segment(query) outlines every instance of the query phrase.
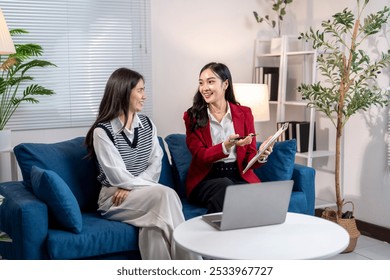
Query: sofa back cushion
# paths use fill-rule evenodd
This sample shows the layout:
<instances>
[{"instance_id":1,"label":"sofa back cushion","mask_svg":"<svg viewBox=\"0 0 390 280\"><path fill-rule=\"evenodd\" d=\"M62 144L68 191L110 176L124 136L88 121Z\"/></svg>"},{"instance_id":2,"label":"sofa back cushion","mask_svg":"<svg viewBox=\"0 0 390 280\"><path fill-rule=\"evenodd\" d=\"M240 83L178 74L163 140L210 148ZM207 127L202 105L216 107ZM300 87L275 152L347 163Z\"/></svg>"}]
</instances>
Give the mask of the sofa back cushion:
<instances>
[{"instance_id":1,"label":"sofa back cushion","mask_svg":"<svg viewBox=\"0 0 390 280\"><path fill-rule=\"evenodd\" d=\"M160 137L158 137L159 143L163 151L162 166L162 168L159 181L160 184L174 188L174 181L172 173L172 168L170 163L169 160L167 152L165 148L164 140Z\"/></svg>"},{"instance_id":2,"label":"sofa back cushion","mask_svg":"<svg viewBox=\"0 0 390 280\"><path fill-rule=\"evenodd\" d=\"M60 176L69 187L76 198L81 210L84 211L93 211L97 209L97 200L100 189L100 186L97 180L97 167L95 161L85 158L87 154L87 150L84 144L84 137L80 137L61 142L48 144L42 143L23 143L18 145L14 148L14 152L22 173L23 179L26 186L31 188L31 170L34 165L40 168L53 171Z\"/></svg>"},{"instance_id":3,"label":"sofa back cushion","mask_svg":"<svg viewBox=\"0 0 390 280\"><path fill-rule=\"evenodd\" d=\"M183 134L170 134L165 138L171 157L172 166L172 170L174 178L176 188L175 189L180 197L186 197L186 179L189 167L191 162L192 156L186 145L186 136Z\"/></svg>"}]
</instances>

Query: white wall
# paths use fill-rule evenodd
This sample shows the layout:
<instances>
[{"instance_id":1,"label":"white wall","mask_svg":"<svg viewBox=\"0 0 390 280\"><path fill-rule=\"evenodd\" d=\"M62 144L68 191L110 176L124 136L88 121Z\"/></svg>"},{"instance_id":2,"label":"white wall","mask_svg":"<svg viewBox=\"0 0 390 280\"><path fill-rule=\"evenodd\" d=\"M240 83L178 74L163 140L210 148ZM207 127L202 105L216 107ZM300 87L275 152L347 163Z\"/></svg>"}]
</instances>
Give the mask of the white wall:
<instances>
[{"instance_id":1,"label":"white wall","mask_svg":"<svg viewBox=\"0 0 390 280\"><path fill-rule=\"evenodd\" d=\"M213 61L223 62L228 65L232 73L234 82L250 82L251 78L253 58L253 45L258 29L252 15L252 9L257 8L256 1L248 1L242 2L234 0L193 1L187 0L154 0L152 4L152 38L153 54L154 114L156 123L161 135L177 132L184 132L183 113L191 106L193 97L197 88L199 71L207 63Z\"/></svg>"},{"instance_id":2,"label":"white wall","mask_svg":"<svg viewBox=\"0 0 390 280\"><path fill-rule=\"evenodd\" d=\"M182 119L183 112L191 106L192 98L196 90L199 71L203 65L211 61L225 62L230 67L234 82L250 82L253 62L253 42L256 37L272 35L268 27L255 22L252 14L253 10L261 11L261 5L266 0L248 0L244 1L228 0L200 0L196 1L182 0L153 0L152 5L152 24L154 108L154 120L162 136L172 133L184 133L184 125ZM386 130L387 110L373 111L369 119L363 115L358 114L349 121L345 130L344 175L345 200L352 199L355 205L355 217L374 224L390 227L390 182L385 179L386 157ZM301 31L305 31L311 26L318 27L321 21L349 6L356 10L356 0L339 1L335 0L322 1L302 0L295 0L289 8L284 27L284 34L297 34ZM317 192L325 198L333 200L334 172L333 158L315 160L314 165L317 170ZM318 123L320 130L317 146L334 149L334 128L327 119L319 118ZM375 11L389 4L389 0L370 1L370 10ZM386 77L382 82L382 86L387 87L389 82Z\"/></svg>"}]
</instances>

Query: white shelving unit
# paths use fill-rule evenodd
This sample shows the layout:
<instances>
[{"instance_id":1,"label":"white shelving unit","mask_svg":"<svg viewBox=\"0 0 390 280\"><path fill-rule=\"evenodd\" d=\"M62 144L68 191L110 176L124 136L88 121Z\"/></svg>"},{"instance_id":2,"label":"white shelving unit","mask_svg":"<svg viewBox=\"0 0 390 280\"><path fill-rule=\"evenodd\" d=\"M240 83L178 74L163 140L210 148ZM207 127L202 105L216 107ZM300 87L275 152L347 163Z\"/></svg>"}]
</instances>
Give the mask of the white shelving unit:
<instances>
[{"instance_id":1,"label":"white shelving unit","mask_svg":"<svg viewBox=\"0 0 390 280\"><path fill-rule=\"evenodd\" d=\"M307 107L307 101L303 100L299 94L297 88L302 83L312 83L316 81L317 63L317 52L307 43L295 37L289 36L282 36L280 50L270 52L271 42L268 40L256 40L255 47L253 71L253 82L260 82L257 76L260 71L256 70L260 67L279 67L279 73L277 101L270 101L270 106L276 106L276 122L293 121L307 121L310 123L309 130L309 142L308 151L304 153L296 153L296 157L303 159L309 167L313 167L313 159L324 157L334 156L334 152L326 150L313 150L314 137L315 133L316 109ZM336 204L318 198L316 201L316 208L320 208L333 206Z\"/></svg>"}]
</instances>

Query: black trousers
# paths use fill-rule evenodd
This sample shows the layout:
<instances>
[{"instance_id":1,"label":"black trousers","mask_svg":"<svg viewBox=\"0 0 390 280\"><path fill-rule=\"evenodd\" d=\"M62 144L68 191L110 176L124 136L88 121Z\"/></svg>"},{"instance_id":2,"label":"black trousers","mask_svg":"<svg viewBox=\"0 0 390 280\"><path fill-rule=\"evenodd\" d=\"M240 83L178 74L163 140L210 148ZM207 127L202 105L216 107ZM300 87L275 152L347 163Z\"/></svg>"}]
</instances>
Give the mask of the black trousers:
<instances>
[{"instance_id":1,"label":"black trousers","mask_svg":"<svg viewBox=\"0 0 390 280\"><path fill-rule=\"evenodd\" d=\"M191 193L189 197L189 201L194 204L207 208L209 213L221 212L222 211L226 188L231 185L247 183L245 180L243 180L239 173L236 162L230 163L217 162L213 164L213 168L203 181L198 184Z\"/></svg>"}]
</instances>

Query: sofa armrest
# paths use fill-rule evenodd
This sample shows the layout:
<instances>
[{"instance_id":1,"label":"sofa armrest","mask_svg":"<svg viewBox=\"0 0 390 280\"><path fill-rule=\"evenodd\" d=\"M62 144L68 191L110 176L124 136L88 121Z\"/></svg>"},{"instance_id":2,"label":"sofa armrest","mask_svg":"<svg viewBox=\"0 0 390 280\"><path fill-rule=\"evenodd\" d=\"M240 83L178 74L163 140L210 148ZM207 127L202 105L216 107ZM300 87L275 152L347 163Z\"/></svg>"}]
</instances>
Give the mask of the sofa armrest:
<instances>
[{"instance_id":1,"label":"sofa armrest","mask_svg":"<svg viewBox=\"0 0 390 280\"><path fill-rule=\"evenodd\" d=\"M0 230L6 232L12 239L12 243L0 243L0 255L6 259L40 259L45 258L45 254L44 243L46 239L48 231L48 210L46 204L41 201L19 181L0 183L0 195L4 196L4 200L0 207Z\"/></svg>"},{"instance_id":2,"label":"sofa armrest","mask_svg":"<svg viewBox=\"0 0 390 280\"><path fill-rule=\"evenodd\" d=\"M306 197L307 203L308 208L306 213L314 216L315 194L315 169L313 168L298 164L294 164L292 179L294 182L293 191L300 191L304 193Z\"/></svg>"}]
</instances>

